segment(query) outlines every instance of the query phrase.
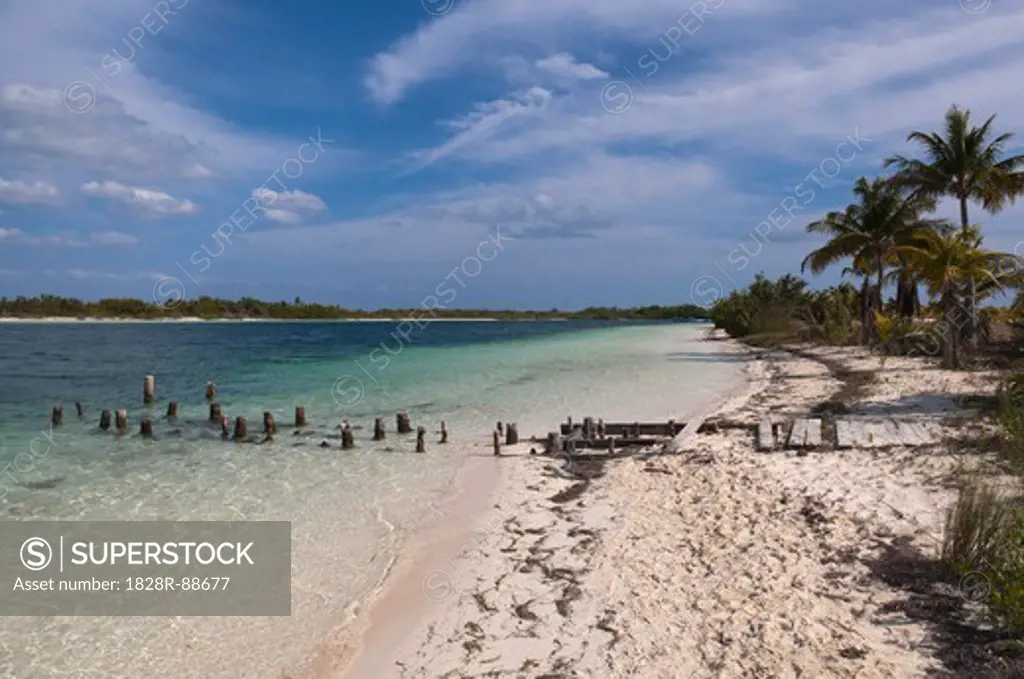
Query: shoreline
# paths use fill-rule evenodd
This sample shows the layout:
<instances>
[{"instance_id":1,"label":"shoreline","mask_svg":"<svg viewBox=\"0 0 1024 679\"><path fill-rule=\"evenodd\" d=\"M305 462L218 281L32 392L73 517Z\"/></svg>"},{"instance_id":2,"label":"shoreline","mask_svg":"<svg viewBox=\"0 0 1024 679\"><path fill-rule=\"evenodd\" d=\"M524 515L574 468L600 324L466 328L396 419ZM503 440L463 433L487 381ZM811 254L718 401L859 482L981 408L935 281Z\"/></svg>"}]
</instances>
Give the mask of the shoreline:
<instances>
[{"instance_id":1,"label":"shoreline","mask_svg":"<svg viewBox=\"0 0 1024 679\"><path fill-rule=\"evenodd\" d=\"M944 434L938 442L913 448L856 448L844 451L755 453L750 432L732 428L697 435L676 455L633 456L600 463L578 463L567 472L554 459L530 459L526 443L504 460L494 505L472 528L478 538L446 567L458 576L433 605L421 605L438 583L423 577L417 599L410 573L389 609L377 609L363 633L375 640L323 678L341 679L523 676L756 676L918 677L940 675L957 653L920 600L947 601L947 583L906 581L899 565L910 559L928 573L941 540L943 515L955 496L950 479L960 464L985 464L984 456L958 457L949 441L984 428L961 397L992 391L992 374L947 372L924 360L894 357L881 366L877 358L858 348L794 347L792 351L755 349L729 340L722 350L746 356L746 385L716 400L713 415L734 422L756 423L768 411L775 418L795 417L840 399L846 409L872 417L907 417L930 423ZM976 617L977 603L960 597L963 609ZM850 385L850 374L866 377Z\"/></svg>"},{"instance_id":2,"label":"shoreline","mask_svg":"<svg viewBox=\"0 0 1024 679\"><path fill-rule=\"evenodd\" d=\"M400 662L398 650L416 638L416 630L432 623L453 598L468 591L473 574L472 561L500 541L506 525L517 520L517 513L529 510L527 497L532 485L523 483L523 471L532 476L557 463L554 459L530 456L530 448L540 450L544 443L525 440L514 446L504 446L501 458L469 458L456 483L459 488L444 500L446 510L440 513L403 548L402 556L381 590L368 601L353 630L349 630L342 642L335 638L319 653L314 668L304 679L376 679L394 676L394 661ZM717 411L747 399L758 390L757 375L746 370L743 383L716 397L699 410L705 412ZM474 475L473 463L492 468L496 475L485 498L477 496L467 501L463 484ZM722 344L720 354L735 355L746 352L741 344L730 341ZM698 415L694 413L651 413L647 417L652 420ZM474 594L475 606L483 606Z\"/></svg>"}]
</instances>

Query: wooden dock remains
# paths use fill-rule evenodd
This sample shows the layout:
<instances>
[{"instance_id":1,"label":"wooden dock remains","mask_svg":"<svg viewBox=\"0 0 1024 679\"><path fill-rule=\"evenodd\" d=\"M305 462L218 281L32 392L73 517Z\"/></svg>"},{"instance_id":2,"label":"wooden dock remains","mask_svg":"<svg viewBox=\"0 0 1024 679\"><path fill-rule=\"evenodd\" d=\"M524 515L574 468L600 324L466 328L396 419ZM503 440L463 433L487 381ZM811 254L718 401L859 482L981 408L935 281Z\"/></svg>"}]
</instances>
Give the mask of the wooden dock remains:
<instances>
[{"instance_id":1,"label":"wooden dock remains","mask_svg":"<svg viewBox=\"0 0 1024 679\"><path fill-rule=\"evenodd\" d=\"M145 405L152 405L155 401L155 380L154 376L150 375L144 377L143 396L143 401Z\"/></svg>"},{"instance_id":2,"label":"wooden dock remains","mask_svg":"<svg viewBox=\"0 0 1024 679\"><path fill-rule=\"evenodd\" d=\"M802 418L793 420L787 441L787 447L793 449L813 449L820 448L822 444L822 420L817 418Z\"/></svg>"}]
</instances>

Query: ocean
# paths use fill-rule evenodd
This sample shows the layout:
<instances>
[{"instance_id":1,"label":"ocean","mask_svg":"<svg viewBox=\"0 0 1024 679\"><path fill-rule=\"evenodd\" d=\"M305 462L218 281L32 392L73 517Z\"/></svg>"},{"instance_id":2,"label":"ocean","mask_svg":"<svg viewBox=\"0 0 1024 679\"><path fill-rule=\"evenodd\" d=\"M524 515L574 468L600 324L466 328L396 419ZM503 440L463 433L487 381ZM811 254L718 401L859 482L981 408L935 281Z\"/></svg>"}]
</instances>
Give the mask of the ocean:
<instances>
[{"instance_id":1,"label":"ocean","mask_svg":"<svg viewBox=\"0 0 1024 679\"><path fill-rule=\"evenodd\" d=\"M521 437L543 436L570 415L625 420L684 418L743 385L742 363L701 338L707 326L698 324L571 322L434 322L423 328L390 322L8 323L0 325L0 512L4 521L32 519L131 520L284 520L292 522L292 616L287 618L62 617L0 618L0 676L35 679L283 677L300 672L316 645L352 620L365 598L380 586L401 547L451 487L456 474L470 456L490 456L490 435L497 421L518 423ZM214 380L224 414L247 417L251 435L261 433L263 411L273 412L280 426L293 421L295 405L305 406L308 425L297 435L284 425L273 444L226 443L209 423L205 384ZM413 454L415 437L395 435L395 412L408 411L413 425L427 427L427 455ZM128 409L128 435L121 438L96 426L101 409ZM337 426L344 417L355 427L356 450L340 451ZM381 443L370 440L374 417L384 417L389 437ZM156 404L143 406L143 377L155 376ZM64 406L64 425L50 431L51 406ZM137 435L141 418L153 418L155 439ZM164 416L169 399L179 402L179 422L168 422ZM450 430L450 444L438 446L436 430L443 419ZM83 420L76 417L75 400L86 408Z\"/></svg>"}]
</instances>

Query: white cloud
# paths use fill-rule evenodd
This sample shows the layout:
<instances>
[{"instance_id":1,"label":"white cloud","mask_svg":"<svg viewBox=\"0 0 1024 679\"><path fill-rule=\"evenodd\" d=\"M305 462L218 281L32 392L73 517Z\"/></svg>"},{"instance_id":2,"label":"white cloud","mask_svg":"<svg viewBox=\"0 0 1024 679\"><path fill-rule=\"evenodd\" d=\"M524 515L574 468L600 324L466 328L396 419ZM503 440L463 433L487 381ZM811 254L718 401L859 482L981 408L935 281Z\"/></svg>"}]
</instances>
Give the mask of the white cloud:
<instances>
[{"instance_id":1,"label":"white cloud","mask_svg":"<svg viewBox=\"0 0 1024 679\"><path fill-rule=\"evenodd\" d=\"M136 244L140 241L137 237L117 231L104 231L99 232L90 233L88 238L90 243L102 246L110 246L114 247L121 246L131 246Z\"/></svg>"},{"instance_id":2,"label":"white cloud","mask_svg":"<svg viewBox=\"0 0 1024 679\"><path fill-rule=\"evenodd\" d=\"M326 210L326 204L320 197L308 192L297 190L275 191L261 186L252 190L252 197L258 200L265 209L264 215L270 220L285 224L295 224L302 221L302 212L320 212Z\"/></svg>"},{"instance_id":3,"label":"white cloud","mask_svg":"<svg viewBox=\"0 0 1024 679\"><path fill-rule=\"evenodd\" d=\"M392 103L401 99L409 88L480 64L479 55L485 54L499 59L525 43L551 45L578 40L589 32L612 33L621 39L654 40L674 26L691 24L704 7L703 22L739 19L763 13L784 11L797 0L746 0L739 2L708 0L703 3L681 3L676 0L646 0L642 2L625 2L621 0L479 0L461 5L441 18L423 24L374 57L364 83L373 99L382 103Z\"/></svg>"},{"instance_id":4,"label":"white cloud","mask_svg":"<svg viewBox=\"0 0 1024 679\"><path fill-rule=\"evenodd\" d=\"M59 191L54 185L38 181L31 183L18 180L8 180L0 176L0 202L27 204L37 203L46 204L56 203L59 199Z\"/></svg>"},{"instance_id":5,"label":"white cloud","mask_svg":"<svg viewBox=\"0 0 1024 679\"><path fill-rule=\"evenodd\" d=\"M73 279L80 280L109 280L119 282L146 281L158 281L169 277L166 274L156 271L120 272L111 272L98 270L73 268L66 271L65 275ZM46 271L50 275L59 275L54 271Z\"/></svg>"},{"instance_id":6,"label":"white cloud","mask_svg":"<svg viewBox=\"0 0 1024 679\"><path fill-rule=\"evenodd\" d=\"M182 176L189 179L208 179L214 177L214 172L201 163L195 163L186 167L182 172Z\"/></svg>"},{"instance_id":7,"label":"white cloud","mask_svg":"<svg viewBox=\"0 0 1024 679\"><path fill-rule=\"evenodd\" d=\"M149 189L130 187L114 181L97 182L93 181L82 185L80 190L86 195L116 200L137 210L145 215L154 216L169 216L194 214L198 212L198 206L188 200L183 200L175 198L166 193Z\"/></svg>"},{"instance_id":8,"label":"white cloud","mask_svg":"<svg viewBox=\"0 0 1024 679\"><path fill-rule=\"evenodd\" d=\"M326 204L322 199L314 194L298 190L292 190L280 192L260 187L252 190L252 196L265 205L274 205L282 207L291 207L313 211L321 211L326 209Z\"/></svg>"},{"instance_id":9,"label":"white cloud","mask_svg":"<svg viewBox=\"0 0 1024 679\"><path fill-rule=\"evenodd\" d=\"M299 214L293 211L281 209L274 209L273 208L265 210L265 217L270 220L285 224L293 224L301 222L302 218Z\"/></svg>"},{"instance_id":10,"label":"white cloud","mask_svg":"<svg viewBox=\"0 0 1024 679\"><path fill-rule=\"evenodd\" d=\"M525 91L517 93L511 98L476 104L476 111L446 122L445 126L456 131L454 135L442 144L434 148L420 151L412 154L418 168L423 168L447 156L455 154L462 148L480 142L496 133L501 126L511 119L537 115L544 111L553 97L550 91L540 87L533 87Z\"/></svg>"},{"instance_id":11,"label":"white cloud","mask_svg":"<svg viewBox=\"0 0 1024 679\"><path fill-rule=\"evenodd\" d=\"M19 229L7 228L0 228L0 243L5 243L13 245L51 247L78 247L101 246L119 247L135 245L139 242L137 238L131 235L115 231L91 232L83 238L73 233L64 232L55 234L37 235L28 234Z\"/></svg>"},{"instance_id":12,"label":"white cloud","mask_svg":"<svg viewBox=\"0 0 1024 679\"><path fill-rule=\"evenodd\" d=\"M608 73L590 64L577 62L571 53L562 52L537 61L535 65L542 70L561 77L573 79L586 80L602 79L608 77Z\"/></svg>"}]
</instances>

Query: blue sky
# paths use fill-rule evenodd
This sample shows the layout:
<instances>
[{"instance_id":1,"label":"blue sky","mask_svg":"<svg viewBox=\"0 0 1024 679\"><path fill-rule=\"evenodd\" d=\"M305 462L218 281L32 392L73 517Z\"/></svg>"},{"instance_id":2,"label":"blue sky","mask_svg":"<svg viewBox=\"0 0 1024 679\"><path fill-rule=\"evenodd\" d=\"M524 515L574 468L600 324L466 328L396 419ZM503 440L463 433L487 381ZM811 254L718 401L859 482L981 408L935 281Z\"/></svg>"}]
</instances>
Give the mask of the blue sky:
<instances>
[{"instance_id":1,"label":"blue sky","mask_svg":"<svg viewBox=\"0 0 1024 679\"><path fill-rule=\"evenodd\" d=\"M160 301L183 294L335 302L350 307L417 306L443 284L456 291L455 307L571 308L594 304L705 303L762 270L771 275L793 270L816 241L802 232L806 223L845 204L856 176L878 174L882 157L907 150L903 140L910 129L937 129L949 104L968 106L979 119L996 112L999 130L1024 133L1024 3L1011 0L864 0L856 4L797 0L414 0L376 3L248 0L105 0L100 9L86 0L0 0L0 295L52 293L84 297L131 296ZM1024 204L993 217L974 211L992 248L1013 249L1021 235Z\"/></svg>"}]
</instances>

